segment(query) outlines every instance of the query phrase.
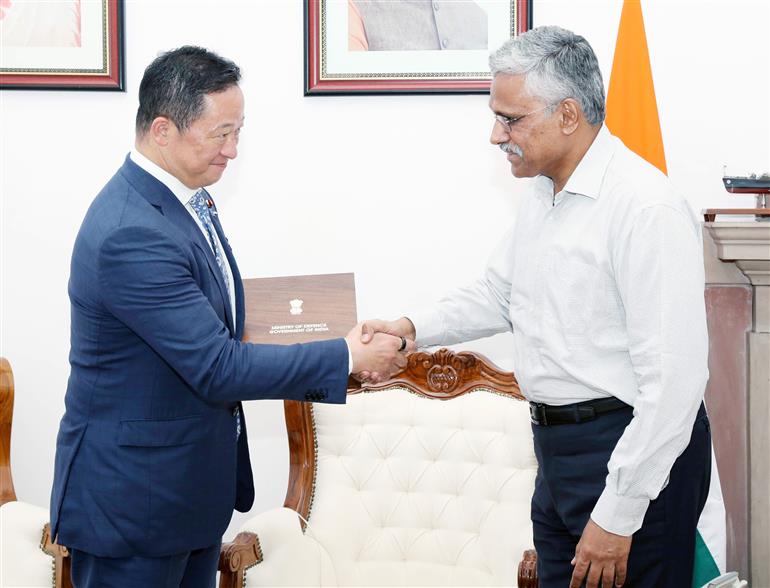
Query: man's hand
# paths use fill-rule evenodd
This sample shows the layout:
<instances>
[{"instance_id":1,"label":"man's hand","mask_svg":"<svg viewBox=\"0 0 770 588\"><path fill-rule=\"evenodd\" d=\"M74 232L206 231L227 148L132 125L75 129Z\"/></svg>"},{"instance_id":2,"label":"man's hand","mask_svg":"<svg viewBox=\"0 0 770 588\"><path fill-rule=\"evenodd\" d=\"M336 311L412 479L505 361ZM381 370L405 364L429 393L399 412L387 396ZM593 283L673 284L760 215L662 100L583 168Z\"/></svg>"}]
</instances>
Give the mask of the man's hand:
<instances>
[{"instance_id":1,"label":"man's hand","mask_svg":"<svg viewBox=\"0 0 770 588\"><path fill-rule=\"evenodd\" d=\"M626 579L627 564L632 538L614 534L606 531L589 519L576 548L575 556L570 564L575 565L569 588L579 588L587 572L586 588L609 588L622 586Z\"/></svg>"},{"instance_id":2,"label":"man's hand","mask_svg":"<svg viewBox=\"0 0 770 588\"><path fill-rule=\"evenodd\" d=\"M345 337L351 352L353 360L352 373L358 377L363 372L371 376L370 381L382 381L389 378L396 373L402 370L406 365L406 354L414 350L415 346L414 341L407 341L406 347L401 351L402 341L400 337L384 333L376 333L368 338L368 343L362 342L363 325L359 323Z\"/></svg>"},{"instance_id":3,"label":"man's hand","mask_svg":"<svg viewBox=\"0 0 770 588\"><path fill-rule=\"evenodd\" d=\"M409 340L414 341L416 337L415 327L411 321L406 316L394 321L387 321L375 319L364 321L362 325L362 342L368 343L376 332L397 336L402 336Z\"/></svg>"},{"instance_id":4,"label":"man's hand","mask_svg":"<svg viewBox=\"0 0 770 588\"><path fill-rule=\"evenodd\" d=\"M378 319L374 319L368 320L362 323L361 338L361 343L368 344L378 332L399 337L404 337L406 340L406 348L403 350L405 354L414 351L416 348L414 341L416 337L415 328L412 322L406 316L394 321L386 321ZM366 370L358 372L354 372L354 377L362 382L375 384L385 380L389 377L374 371Z\"/></svg>"}]
</instances>

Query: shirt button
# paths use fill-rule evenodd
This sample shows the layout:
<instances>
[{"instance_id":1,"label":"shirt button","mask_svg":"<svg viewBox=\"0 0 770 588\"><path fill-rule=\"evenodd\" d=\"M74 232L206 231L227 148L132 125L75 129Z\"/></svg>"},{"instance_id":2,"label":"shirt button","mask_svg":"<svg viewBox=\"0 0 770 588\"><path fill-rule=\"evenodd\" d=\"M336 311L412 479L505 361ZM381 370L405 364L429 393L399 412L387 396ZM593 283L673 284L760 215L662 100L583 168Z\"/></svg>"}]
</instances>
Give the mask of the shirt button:
<instances>
[{"instance_id":1,"label":"shirt button","mask_svg":"<svg viewBox=\"0 0 770 588\"><path fill-rule=\"evenodd\" d=\"M432 4L433 10L437 12L439 11L440 7L439 3L436 1L435 0Z\"/></svg>"},{"instance_id":2,"label":"shirt button","mask_svg":"<svg viewBox=\"0 0 770 588\"><path fill-rule=\"evenodd\" d=\"M442 48L446 49L448 45L448 41L447 39L443 39L441 42Z\"/></svg>"}]
</instances>

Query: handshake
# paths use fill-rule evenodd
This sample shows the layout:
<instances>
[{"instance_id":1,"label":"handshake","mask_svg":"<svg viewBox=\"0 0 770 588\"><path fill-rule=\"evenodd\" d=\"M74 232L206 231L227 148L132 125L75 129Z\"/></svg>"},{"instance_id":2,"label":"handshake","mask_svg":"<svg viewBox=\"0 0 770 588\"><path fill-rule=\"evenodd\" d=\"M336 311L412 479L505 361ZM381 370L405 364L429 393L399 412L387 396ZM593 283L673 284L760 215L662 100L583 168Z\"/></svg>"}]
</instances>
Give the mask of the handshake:
<instances>
[{"instance_id":1,"label":"handshake","mask_svg":"<svg viewBox=\"0 0 770 588\"><path fill-rule=\"evenodd\" d=\"M406 355L416 349L415 339L416 335L414 325L407 317L393 321L371 320L357 324L345 337L352 356L352 375L360 381L374 384L387 380L406 367Z\"/></svg>"}]
</instances>

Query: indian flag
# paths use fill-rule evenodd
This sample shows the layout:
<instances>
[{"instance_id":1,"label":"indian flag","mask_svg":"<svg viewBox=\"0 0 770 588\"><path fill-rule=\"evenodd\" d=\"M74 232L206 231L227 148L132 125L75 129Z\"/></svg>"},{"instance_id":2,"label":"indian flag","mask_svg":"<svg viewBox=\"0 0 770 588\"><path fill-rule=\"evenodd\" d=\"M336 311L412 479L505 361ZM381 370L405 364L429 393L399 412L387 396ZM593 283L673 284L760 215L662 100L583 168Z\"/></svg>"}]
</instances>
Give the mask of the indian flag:
<instances>
[{"instance_id":1,"label":"indian flag","mask_svg":"<svg viewBox=\"0 0 770 588\"><path fill-rule=\"evenodd\" d=\"M692 588L700 588L708 582L726 572L726 514L714 451L712 446L712 463L710 487L708 497L698 523L696 535L696 545L693 580Z\"/></svg>"},{"instance_id":2,"label":"indian flag","mask_svg":"<svg viewBox=\"0 0 770 588\"><path fill-rule=\"evenodd\" d=\"M667 172L642 13L641 0L624 0L607 99L607 109L606 124L613 134L617 136L632 150L665 173ZM699 588L726 571L726 516L717 466L712 446L712 461L710 491L697 526L694 571L692 588Z\"/></svg>"}]
</instances>

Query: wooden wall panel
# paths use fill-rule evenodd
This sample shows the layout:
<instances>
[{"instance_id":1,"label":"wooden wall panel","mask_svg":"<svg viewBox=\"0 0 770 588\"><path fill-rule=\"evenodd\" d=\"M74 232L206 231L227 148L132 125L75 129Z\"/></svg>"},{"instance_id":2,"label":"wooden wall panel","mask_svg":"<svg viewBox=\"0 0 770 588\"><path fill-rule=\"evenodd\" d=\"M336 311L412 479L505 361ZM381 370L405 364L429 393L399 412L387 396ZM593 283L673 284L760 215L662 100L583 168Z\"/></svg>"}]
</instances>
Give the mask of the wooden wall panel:
<instances>
[{"instance_id":1,"label":"wooden wall panel","mask_svg":"<svg viewBox=\"0 0 770 588\"><path fill-rule=\"evenodd\" d=\"M707 317L710 341L709 356L710 376L706 391L706 402L712 427L713 440L727 514L727 570L738 570L742 578L749 577L749 517L748 440L748 334L752 327L752 289L748 286L709 285L706 289Z\"/></svg>"}]
</instances>

